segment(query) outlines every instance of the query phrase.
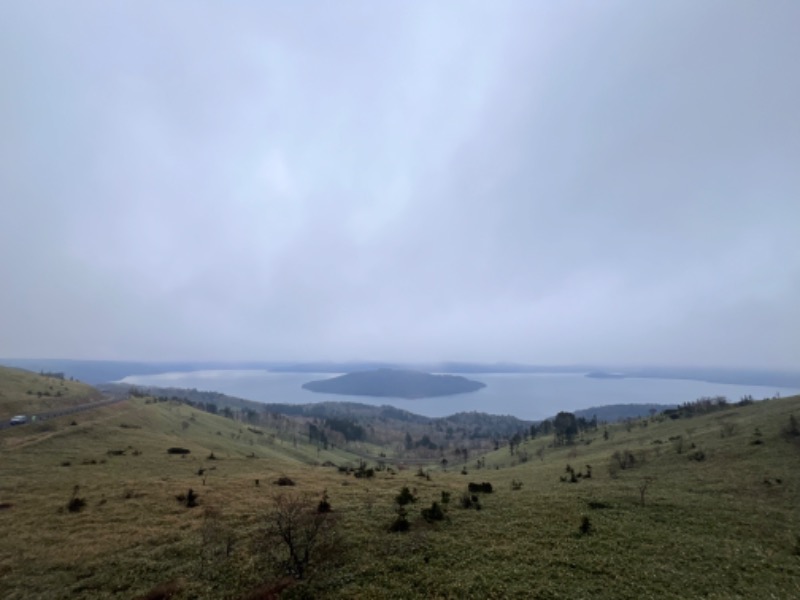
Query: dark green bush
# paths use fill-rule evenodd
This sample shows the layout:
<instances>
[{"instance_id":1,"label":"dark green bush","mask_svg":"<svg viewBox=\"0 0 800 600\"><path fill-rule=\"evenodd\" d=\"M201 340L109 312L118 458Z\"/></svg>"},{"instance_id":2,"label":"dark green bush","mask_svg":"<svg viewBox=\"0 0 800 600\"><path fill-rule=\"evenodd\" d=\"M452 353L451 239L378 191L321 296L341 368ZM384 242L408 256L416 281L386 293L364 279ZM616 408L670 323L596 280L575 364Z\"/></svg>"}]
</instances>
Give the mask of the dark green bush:
<instances>
[{"instance_id":1,"label":"dark green bush","mask_svg":"<svg viewBox=\"0 0 800 600\"><path fill-rule=\"evenodd\" d=\"M473 508L477 510L481 510L481 507L479 499L476 495L472 495L465 491L460 498L460 504L462 508L467 509Z\"/></svg>"},{"instance_id":2,"label":"dark green bush","mask_svg":"<svg viewBox=\"0 0 800 600\"><path fill-rule=\"evenodd\" d=\"M470 482L468 485L468 490L472 493L492 493L493 489L492 484L487 482L479 483Z\"/></svg>"},{"instance_id":3,"label":"dark green bush","mask_svg":"<svg viewBox=\"0 0 800 600\"><path fill-rule=\"evenodd\" d=\"M695 461L700 462L704 461L706 459L706 455L704 451L700 449L696 449L693 453L689 454L688 458Z\"/></svg>"},{"instance_id":4,"label":"dark green bush","mask_svg":"<svg viewBox=\"0 0 800 600\"><path fill-rule=\"evenodd\" d=\"M86 505L85 499L73 496L67 504L67 508L69 512L80 512Z\"/></svg>"},{"instance_id":5,"label":"dark green bush","mask_svg":"<svg viewBox=\"0 0 800 600\"><path fill-rule=\"evenodd\" d=\"M190 488L186 494L179 494L176 496L176 500L184 505L188 508L197 507L197 500L199 496Z\"/></svg>"},{"instance_id":6,"label":"dark green bush","mask_svg":"<svg viewBox=\"0 0 800 600\"><path fill-rule=\"evenodd\" d=\"M579 527L579 531L581 535L590 535L594 529L590 521L589 517L583 516L581 523Z\"/></svg>"},{"instance_id":7,"label":"dark green bush","mask_svg":"<svg viewBox=\"0 0 800 600\"><path fill-rule=\"evenodd\" d=\"M185 455L190 453L190 450L184 448L178 447L170 447L172 448L168 448L167 453L170 454L174 454Z\"/></svg>"},{"instance_id":8,"label":"dark green bush","mask_svg":"<svg viewBox=\"0 0 800 600\"><path fill-rule=\"evenodd\" d=\"M445 515L442 509L438 503L434 501L430 508L422 509L421 513L423 518L428 522L439 521L444 520Z\"/></svg>"},{"instance_id":9,"label":"dark green bush","mask_svg":"<svg viewBox=\"0 0 800 600\"><path fill-rule=\"evenodd\" d=\"M390 526L389 528L389 532L407 532L410 528L410 524L407 518L407 512L402 505L397 507L397 516Z\"/></svg>"},{"instance_id":10,"label":"dark green bush","mask_svg":"<svg viewBox=\"0 0 800 600\"><path fill-rule=\"evenodd\" d=\"M328 491L324 489L322 497L317 507L317 513L329 513L332 509L327 492Z\"/></svg>"},{"instance_id":11,"label":"dark green bush","mask_svg":"<svg viewBox=\"0 0 800 600\"><path fill-rule=\"evenodd\" d=\"M67 510L74 513L79 512L87 505L85 499L78 497L79 487L78 485L75 485L70 499L67 505Z\"/></svg>"},{"instance_id":12,"label":"dark green bush","mask_svg":"<svg viewBox=\"0 0 800 600\"><path fill-rule=\"evenodd\" d=\"M395 497L395 502L400 506L404 506L410 503L416 502L416 498L406 485L401 490L400 494Z\"/></svg>"}]
</instances>

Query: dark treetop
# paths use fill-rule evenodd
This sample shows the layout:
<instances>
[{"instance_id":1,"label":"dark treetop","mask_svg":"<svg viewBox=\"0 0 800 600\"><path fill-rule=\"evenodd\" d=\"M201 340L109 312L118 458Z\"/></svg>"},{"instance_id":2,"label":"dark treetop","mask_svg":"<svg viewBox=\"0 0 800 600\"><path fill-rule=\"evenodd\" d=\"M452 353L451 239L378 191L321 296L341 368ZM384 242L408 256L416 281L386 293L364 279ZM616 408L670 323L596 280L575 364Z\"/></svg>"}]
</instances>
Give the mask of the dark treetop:
<instances>
[{"instance_id":1,"label":"dark treetop","mask_svg":"<svg viewBox=\"0 0 800 600\"><path fill-rule=\"evenodd\" d=\"M475 391L485 387L484 383L453 375L435 375L418 371L385 369L355 372L329 379L307 382L302 387L311 391L325 393L348 395L405 398L409 399L450 395Z\"/></svg>"}]
</instances>

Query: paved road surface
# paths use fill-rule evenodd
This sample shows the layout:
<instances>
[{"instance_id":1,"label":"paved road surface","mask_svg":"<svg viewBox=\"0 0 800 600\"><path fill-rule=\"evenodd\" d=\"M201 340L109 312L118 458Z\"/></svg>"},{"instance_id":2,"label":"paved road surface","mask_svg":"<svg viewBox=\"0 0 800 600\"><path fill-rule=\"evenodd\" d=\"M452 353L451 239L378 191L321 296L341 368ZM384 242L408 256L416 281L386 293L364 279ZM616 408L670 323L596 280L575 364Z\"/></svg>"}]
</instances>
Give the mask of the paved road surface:
<instances>
[{"instance_id":1,"label":"paved road surface","mask_svg":"<svg viewBox=\"0 0 800 600\"><path fill-rule=\"evenodd\" d=\"M16 425L13 427L25 427L35 422L43 421L61 416L78 413L108 405L125 400L125 397L109 397L101 401L73 406L62 409L33 414L27 414L28 422L24 425ZM0 430L11 427L9 420L4 419L0 424Z\"/></svg>"}]
</instances>

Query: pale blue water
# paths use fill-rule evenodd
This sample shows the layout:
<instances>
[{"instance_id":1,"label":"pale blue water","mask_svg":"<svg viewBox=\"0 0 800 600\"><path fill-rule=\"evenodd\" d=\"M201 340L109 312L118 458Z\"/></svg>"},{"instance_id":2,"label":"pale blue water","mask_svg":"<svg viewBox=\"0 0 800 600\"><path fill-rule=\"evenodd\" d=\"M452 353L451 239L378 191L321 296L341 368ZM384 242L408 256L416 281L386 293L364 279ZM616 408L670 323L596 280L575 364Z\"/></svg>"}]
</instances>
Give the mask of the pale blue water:
<instances>
[{"instance_id":1,"label":"pale blue water","mask_svg":"<svg viewBox=\"0 0 800 600\"><path fill-rule=\"evenodd\" d=\"M415 400L320 394L301 389L301 385L308 381L333 377L333 374L276 373L259 370L220 370L169 373L126 377L123 382L139 385L186 388L218 392L259 402L300 404L327 401L350 401L373 405L390 405L429 417L440 417L463 411L477 411L495 414L509 414L523 419L538 420L553 416L560 410L572 411L601 405L639 403L678 404L706 396L725 396L731 401L738 401L743 395L750 395L757 399L798 394L800 390L780 388L712 383L688 380L652 379L602 379L588 378L580 374L470 374L468 378L484 382L488 387L469 394Z\"/></svg>"}]
</instances>

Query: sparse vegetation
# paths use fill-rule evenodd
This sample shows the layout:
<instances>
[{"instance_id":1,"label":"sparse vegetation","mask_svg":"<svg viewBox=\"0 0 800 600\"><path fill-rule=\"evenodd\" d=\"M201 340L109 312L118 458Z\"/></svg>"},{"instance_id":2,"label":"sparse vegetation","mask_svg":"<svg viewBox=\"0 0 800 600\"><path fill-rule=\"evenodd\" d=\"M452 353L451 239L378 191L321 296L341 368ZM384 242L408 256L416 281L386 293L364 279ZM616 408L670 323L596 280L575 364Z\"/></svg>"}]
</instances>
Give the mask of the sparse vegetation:
<instances>
[{"instance_id":1,"label":"sparse vegetation","mask_svg":"<svg viewBox=\"0 0 800 600\"><path fill-rule=\"evenodd\" d=\"M0 546L3 596L8 598L53 597L54 589L75 598L102 597L137 598L174 588L174 598L245 598L254 593L281 593L283 597L380 598L413 597L422 591L432 597L662 597L792 597L800 585L797 558L800 554L800 483L795 472L797 454L791 416L800 414L800 398L783 398L678 418L652 416L647 425L601 424L595 443L584 444L579 431L572 444L552 445L554 431L516 439L513 457L503 436L497 451L469 447L468 455L438 448L424 464L417 455L407 461L403 429L397 431L397 447L358 442L359 456L330 438L327 450L320 439L308 440L310 417L298 416L296 426L282 417L250 422L202 411L180 402L157 401L145 396L81 415L78 426L69 426L72 416L53 420L51 432L13 427L0 432L4 477L0 497L0 523L7 543ZM298 553L299 567L276 527L274 494L296 497L304 507L301 521L314 529L315 518L330 518L331 539ZM438 433L436 425L408 426L415 443L426 431L437 444L448 435L444 420ZM253 481L274 482L283 476L296 483L295 487L256 486ZM532 455L546 447L546 460L515 461L522 451ZM184 460L164 454L167 447L191 448ZM361 464L376 465L372 477L352 477ZM469 438L453 427L452 443L462 449ZM723 417L737 426L731 435L721 435ZM571 478L567 463L581 485L564 485L558 478ZM616 479L597 465L616 463ZM66 504L74 498L84 502L74 513ZM519 576L535 563L537 577ZM706 456L702 464L688 458L700 451ZM190 488L197 508L186 508ZM459 473L468 464L474 482ZM353 465L341 474L335 465ZM680 441L682 454L671 450Z\"/></svg>"},{"instance_id":2,"label":"sparse vegetation","mask_svg":"<svg viewBox=\"0 0 800 600\"><path fill-rule=\"evenodd\" d=\"M183 455L189 454L190 450L180 447L170 447L167 451L168 454ZM110 453L113 451L109 451ZM120 453L124 453L124 450L123 452Z\"/></svg>"},{"instance_id":3,"label":"sparse vegetation","mask_svg":"<svg viewBox=\"0 0 800 600\"><path fill-rule=\"evenodd\" d=\"M298 579L304 579L308 575L311 568L333 559L340 545L334 517L330 511L319 512L307 498L299 494L278 494L272 498L273 506L265 518L265 524L259 535L258 548L278 566L280 572Z\"/></svg>"},{"instance_id":4,"label":"sparse vegetation","mask_svg":"<svg viewBox=\"0 0 800 600\"><path fill-rule=\"evenodd\" d=\"M417 500L413 493L409 489L407 486L404 486L399 494L395 498L396 504L400 506L404 506L410 503L416 502Z\"/></svg>"},{"instance_id":5,"label":"sparse vegetation","mask_svg":"<svg viewBox=\"0 0 800 600\"><path fill-rule=\"evenodd\" d=\"M479 483L470 482L468 485L468 489L470 493L493 493L493 488L492 484L487 482Z\"/></svg>"},{"instance_id":6,"label":"sparse vegetation","mask_svg":"<svg viewBox=\"0 0 800 600\"><path fill-rule=\"evenodd\" d=\"M434 500L429 508L425 508L421 510L421 514L425 521L431 523L431 522L444 520L445 514L440 505Z\"/></svg>"},{"instance_id":7,"label":"sparse vegetation","mask_svg":"<svg viewBox=\"0 0 800 600\"><path fill-rule=\"evenodd\" d=\"M176 500L188 508L192 508L197 506L198 494L196 493L190 488L186 494L181 493L181 494L176 495Z\"/></svg>"},{"instance_id":8,"label":"sparse vegetation","mask_svg":"<svg viewBox=\"0 0 800 600\"><path fill-rule=\"evenodd\" d=\"M72 513L76 513L82 511L86 506L86 501L84 498L78 497L79 490L79 486L76 485L73 490L71 497L67 504L67 510Z\"/></svg>"},{"instance_id":9,"label":"sparse vegetation","mask_svg":"<svg viewBox=\"0 0 800 600\"><path fill-rule=\"evenodd\" d=\"M594 529L592 524L588 516L583 516L579 527L579 531L581 535L589 535L593 533Z\"/></svg>"}]
</instances>

